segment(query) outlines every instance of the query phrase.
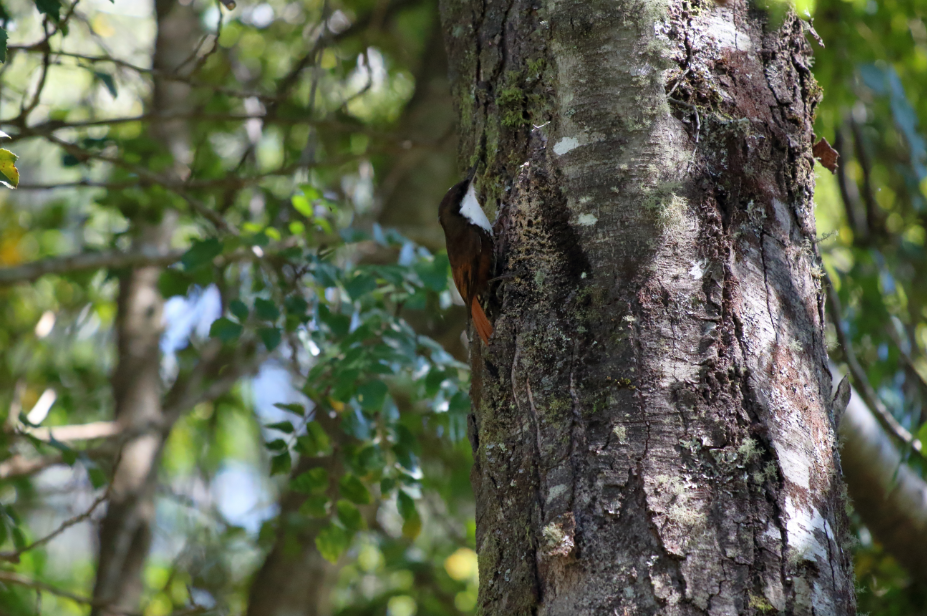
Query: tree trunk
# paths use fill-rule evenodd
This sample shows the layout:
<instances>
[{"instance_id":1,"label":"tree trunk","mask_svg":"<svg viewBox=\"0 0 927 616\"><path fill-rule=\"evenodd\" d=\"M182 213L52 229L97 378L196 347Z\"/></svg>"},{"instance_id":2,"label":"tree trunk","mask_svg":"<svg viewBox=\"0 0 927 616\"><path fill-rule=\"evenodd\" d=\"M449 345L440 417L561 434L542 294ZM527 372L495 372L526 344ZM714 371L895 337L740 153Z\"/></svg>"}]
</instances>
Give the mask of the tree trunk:
<instances>
[{"instance_id":1,"label":"tree trunk","mask_svg":"<svg viewBox=\"0 0 927 616\"><path fill-rule=\"evenodd\" d=\"M809 70L811 62L803 24L791 13L775 20L740 0L724 2L527 0L443 1L442 14L461 129L462 166L477 165L478 193L495 224L498 280L487 302L496 332L475 362L473 444L480 579L480 614L806 614L843 616L856 613L847 526L823 331L823 306L813 210L812 120L820 92Z\"/></svg>"},{"instance_id":2,"label":"tree trunk","mask_svg":"<svg viewBox=\"0 0 927 616\"><path fill-rule=\"evenodd\" d=\"M98 606L93 609L93 616L136 612L143 588L142 572L151 544L155 510L155 491L161 454L173 420L164 417L162 405L160 338L162 332L163 302L158 286L161 267L149 266L131 270L121 277L116 320L118 363L112 378L116 420L123 431L130 435L121 448L114 467L107 512L100 526L98 564L93 597ZM153 68L169 74L182 64L193 48L199 32L198 18L193 9L165 0L156 3L157 33L153 57ZM134 221L135 249L162 251L170 249L177 214L165 208L160 212L145 212ZM182 121L155 122L152 137L174 157L174 177L185 177L189 154L188 132ZM189 85L156 78L150 107L155 113L176 114L188 107Z\"/></svg>"}]
</instances>

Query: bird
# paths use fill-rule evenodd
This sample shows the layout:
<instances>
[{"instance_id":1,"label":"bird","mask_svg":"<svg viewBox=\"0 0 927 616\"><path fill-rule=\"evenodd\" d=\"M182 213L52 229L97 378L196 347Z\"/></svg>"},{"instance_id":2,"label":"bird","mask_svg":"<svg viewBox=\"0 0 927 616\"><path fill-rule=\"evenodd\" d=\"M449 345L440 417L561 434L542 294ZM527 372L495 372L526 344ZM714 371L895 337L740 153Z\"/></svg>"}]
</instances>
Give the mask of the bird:
<instances>
[{"instance_id":1,"label":"bird","mask_svg":"<svg viewBox=\"0 0 927 616\"><path fill-rule=\"evenodd\" d=\"M445 234L447 251L454 282L467 307L468 315L484 343L488 344L493 328L480 303L480 296L487 288L491 278L493 254L493 229L477 198L472 177L456 184L447 191L439 207L439 220Z\"/></svg>"}]
</instances>

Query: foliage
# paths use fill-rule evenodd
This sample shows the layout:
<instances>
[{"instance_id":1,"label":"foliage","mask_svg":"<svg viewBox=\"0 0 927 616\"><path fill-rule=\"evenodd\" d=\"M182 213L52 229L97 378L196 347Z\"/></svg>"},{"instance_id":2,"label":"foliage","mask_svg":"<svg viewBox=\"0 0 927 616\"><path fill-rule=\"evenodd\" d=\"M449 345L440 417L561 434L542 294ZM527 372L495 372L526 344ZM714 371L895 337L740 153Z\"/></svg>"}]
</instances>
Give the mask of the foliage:
<instances>
[{"instance_id":1,"label":"foliage","mask_svg":"<svg viewBox=\"0 0 927 616\"><path fill-rule=\"evenodd\" d=\"M177 609L239 611L246 605L249 580L274 541L296 551L306 545L334 564L358 560L365 575L426 578L422 587L386 581L362 592L339 595L339 610L361 613L377 605L424 606L475 591L475 571L449 578L443 564L472 535L448 542L445 531L427 528L428 517L465 499L469 448L465 441L468 369L404 318L450 306L447 255L434 253L373 222L372 180L397 146L389 130L410 95L417 42L397 49L395 38L423 21L413 3L376 14L380 47L365 47L358 35L375 7L367 3L265 3L230 12L204 1L191 14L208 34L187 61L167 75L145 69L153 17L130 7L88 7L43 0L36 5L5 3L3 30L10 35L2 96L23 179L18 192L0 195L0 264L16 278L20 264L51 263L50 273L27 285L0 287L0 406L9 409L0 460L5 492L0 518L0 542L14 573L53 585L38 595L14 584L0 590L6 613L54 612L71 613L81 604L57 596L56 586L86 597L92 582L92 552L67 533L49 542L48 554L73 553L61 562L46 558L45 548L30 545L49 529L42 516L78 515L72 522L87 535L86 519L98 517L84 497L106 499L116 441L101 433L89 439L55 439L69 428L113 417L109 377L117 361L112 328L119 315L118 285L143 229L170 221L172 253L165 258L138 253L131 264L166 263L157 286L166 300L168 328L162 344L165 409L203 378L209 392L178 411L162 461L158 527L173 539L153 552L145 573L144 613L157 615ZM145 111L153 91L167 82L184 85L182 121L164 138L156 110ZM298 498L298 520L234 510L234 501L277 493ZM220 496L227 476L258 478L243 494ZM55 257L80 253L103 258L97 266L62 267ZM222 378L257 368L279 375L276 383ZM12 185L14 154L1 150L0 171ZM21 470L20 463L75 471L51 476ZM310 531L307 539L274 534L293 524ZM48 490L76 493L67 503L57 502ZM212 356L222 359L220 370L206 371ZM188 155L179 170L177 143ZM426 557L411 546L428 545Z\"/></svg>"},{"instance_id":2,"label":"foliage","mask_svg":"<svg viewBox=\"0 0 927 616\"><path fill-rule=\"evenodd\" d=\"M94 582L90 520L99 520L119 441L105 431L114 411L110 376L119 358L114 332L120 279L131 265L163 265L158 287L168 301L161 370L166 404L199 376L220 387L178 410L160 465L156 541L144 573L143 613L156 615L181 609L241 614L247 607L251 581L272 549L316 551L334 573L332 612L340 614L451 614L472 612L476 599L475 529L468 478L466 367L432 340L434 316L454 320L446 258L375 224L399 152L436 144L410 141L401 131L437 19L435 2L349 0L242 3L232 12L204 0L191 4L202 35L179 71L150 71L155 17L127 0L94 4L7 0L0 7L3 146L0 173L19 190L0 193L0 454L0 601L9 614L86 613L80 602L55 597L56 588L87 597ZM835 143L842 156L839 176L821 172L818 189L820 248L843 311L836 315L880 400L910 432L927 438L927 297L925 251L927 153L922 135L927 122L925 3L914 0L802 2L826 46L816 49L815 73L825 92L815 131ZM858 523L860 546L857 551L861 611L876 614L915 613L924 595ZM184 86L184 106L167 131L150 102L156 82ZM136 250L143 230L167 220L173 225L169 250L155 256ZM68 427L103 429L87 438L55 439ZM51 267L41 277L18 269L33 262ZM54 259L69 255L93 257L77 267ZM220 371L205 372L211 352L224 360ZM21 272L18 286L3 281L4 273ZM908 464L923 471L923 461L912 455ZM835 360L848 351L833 344ZM48 542L31 543L64 528Z\"/></svg>"},{"instance_id":3,"label":"foliage","mask_svg":"<svg viewBox=\"0 0 927 616\"><path fill-rule=\"evenodd\" d=\"M835 330L831 330L832 357L839 362L854 353L878 399L910 433L927 443L927 290L921 273L927 270L925 243L927 220L927 155L923 135L927 120L927 93L923 77L927 62L927 4L914 0L889 0L882 2L818 0L814 8L815 26L826 47L815 50L815 75L826 93L818 113L816 132L834 142L841 155L839 174L821 173L817 190L819 232L829 239L822 241L822 253L838 302L830 302L831 317L846 331L846 345L837 345ZM857 561L860 611L876 614L915 613L923 608L924 594L861 527ZM924 460L902 442L910 466L924 473Z\"/></svg>"}]
</instances>

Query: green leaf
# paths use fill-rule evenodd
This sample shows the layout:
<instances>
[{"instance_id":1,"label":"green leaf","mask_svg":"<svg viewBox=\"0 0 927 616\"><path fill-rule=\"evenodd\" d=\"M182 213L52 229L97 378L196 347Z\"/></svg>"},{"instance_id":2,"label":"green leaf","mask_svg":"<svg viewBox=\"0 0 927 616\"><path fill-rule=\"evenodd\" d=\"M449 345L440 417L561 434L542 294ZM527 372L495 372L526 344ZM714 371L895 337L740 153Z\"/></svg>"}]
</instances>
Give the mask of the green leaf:
<instances>
[{"instance_id":1,"label":"green leaf","mask_svg":"<svg viewBox=\"0 0 927 616\"><path fill-rule=\"evenodd\" d=\"M421 530L422 526L422 521L420 516L415 507L414 501L405 491L400 490L397 496L397 507L404 521L402 529L403 535L411 539L417 537Z\"/></svg>"},{"instance_id":2,"label":"green leaf","mask_svg":"<svg viewBox=\"0 0 927 616\"><path fill-rule=\"evenodd\" d=\"M334 564L349 546L351 537L347 531L339 526L330 523L320 531L316 537L315 542L316 546L320 553L325 559Z\"/></svg>"},{"instance_id":3,"label":"green leaf","mask_svg":"<svg viewBox=\"0 0 927 616\"><path fill-rule=\"evenodd\" d=\"M0 63L6 62L7 56L7 46L8 34L4 28L0 27Z\"/></svg>"},{"instance_id":4,"label":"green leaf","mask_svg":"<svg viewBox=\"0 0 927 616\"><path fill-rule=\"evenodd\" d=\"M284 451L284 452L271 458L271 470L270 472L271 476L279 474L288 474L291 468L291 458L288 451Z\"/></svg>"},{"instance_id":5,"label":"green leaf","mask_svg":"<svg viewBox=\"0 0 927 616\"><path fill-rule=\"evenodd\" d=\"M327 455L331 453L331 447L330 440L327 434L318 422L312 421L306 427L307 433L297 438L296 449L300 454L309 457L315 457L321 455Z\"/></svg>"},{"instance_id":6,"label":"green leaf","mask_svg":"<svg viewBox=\"0 0 927 616\"><path fill-rule=\"evenodd\" d=\"M318 310L319 312L319 319L330 328L331 332L336 336L340 338L346 336L349 332L351 320L349 316L330 312L327 306L321 305Z\"/></svg>"},{"instance_id":7,"label":"green leaf","mask_svg":"<svg viewBox=\"0 0 927 616\"><path fill-rule=\"evenodd\" d=\"M322 194L318 189L310 184L301 184L298 188L302 191L305 198L310 201L315 200L321 198Z\"/></svg>"},{"instance_id":8,"label":"green leaf","mask_svg":"<svg viewBox=\"0 0 927 616\"><path fill-rule=\"evenodd\" d=\"M238 339L243 331L243 327L239 324L235 323L224 317L222 317L213 322L210 328L210 336L217 338L224 342L231 342Z\"/></svg>"},{"instance_id":9,"label":"green leaf","mask_svg":"<svg viewBox=\"0 0 927 616\"><path fill-rule=\"evenodd\" d=\"M307 494L322 494L328 489L329 483L329 475L326 469L318 467L314 468L302 473L290 481L290 488L294 491Z\"/></svg>"},{"instance_id":10,"label":"green leaf","mask_svg":"<svg viewBox=\"0 0 927 616\"><path fill-rule=\"evenodd\" d=\"M271 451L286 451L288 448L287 442L282 439L275 439L265 443L265 448Z\"/></svg>"},{"instance_id":11,"label":"green leaf","mask_svg":"<svg viewBox=\"0 0 927 616\"><path fill-rule=\"evenodd\" d=\"M256 315L261 319L267 321L275 321L280 315L279 309L274 302L259 297L255 302L254 306Z\"/></svg>"},{"instance_id":12,"label":"green leaf","mask_svg":"<svg viewBox=\"0 0 927 616\"><path fill-rule=\"evenodd\" d=\"M313 218L313 207L309 200L304 195L296 195L291 198L291 202L293 206L299 213L308 218Z\"/></svg>"},{"instance_id":13,"label":"green leaf","mask_svg":"<svg viewBox=\"0 0 927 616\"><path fill-rule=\"evenodd\" d=\"M923 445L927 446L927 422L925 422L920 428L917 434L917 437Z\"/></svg>"},{"instance_id":14,"label":"green leaf","mask_svg":"<svg viewBox=\"0 0 927 616\"><path fill-rule=\"evenodd\" d=\"M448 377L443 369L435 367L430 370L424 381L425 389L425 396L429 398L433 398L439 390L442 382Z\"/></svg>"},{"instance_id":15,"label":"green leaf","mask_svg":"<svg viewBox=\"0 0 927 616\"><path fill-rule=\"evenodd\" d=\"M355 369L349 369L343 371L338 374L333 388L330 393L330 397L340 402L348 402L355 391L355 386L356 380L359 375L359 371Z\"/></svg>"},{"instance_id":16,"label":"green leaf","mask_svg":"<svg viewBox=\"0 0 927 616\"><path fill-rule=\"evenodd\" d=\"M158 287L161 294L165 298L181 295L185 295L192 281L191 277L185 274L179 268L168 268L161 273L158 282Z\"/></svg>"},{"instance_id":17,"label":"green leaf","mask_svg":"<svg viewBox=\"0 0 927 616\"><path fill-rule=\"evenodd\" d=\"M397 507L400 514L404 520L406 520L413 516L417 515L417 512L414 501L405 491L399 490L397 497Z\"/></svg>"},{"instance_id":18,"label":"green leaf","mask_svg":"<svg viewBox=\"0 0 927 616\"><path fill-rule=\"evenodd\" d=\"M236 299L231 301L229 304L229 310L241 323L247 320L249 314L249 310L246 304L240 300Z\"/></svg>"},{"instance_id":19,"label":"green leaf","mask_svg":"<svg viewBox=\"0 0 927 616\"><path fill-rule=\"evenodd\" d=\"M295 403L275 403L274 406L279 409L287 411L299 416L305 416L305 409L303 405Z\"/></svg>"},{"instance_id":20,"label":"green leaf","mask_svg":"<svg viewBox=\"0 0 927 616\"><path fill-rule=\"evenodd\" d=\"M269 352L274 350L280 343L282 339L282 332L280 328L266 327L257 329L257 333L266 348Z\"/></svg>"},{"instance_id":21,"label":"green leaf","mask_svg":"<svg viewBox=\"0 0 927 616\"><path fill-rule=\"evenodd\" d=\"M340 493L343 497L356 504L370 504L372 499L369 491L360 479L355 476L350 474L346 474L340 479L339 483Z\"/></svg>"},{"instance_id":22,"label":"green leaf","mask_svg":"<svg viewBox=\"0 0 927 616\"><path fill-rule=\"evenodd\" d=\"M382 407L389 389L382 381L376 380L372 380L361 385L357 390L357 395L358 401L364 410L373 411L379 411Z\"/></svg>"},{"instance_id":23,"label":"green leaf","mask_svg":"<svg viewBox=\"0 0 927 616\"><path fill-rule=\"evenodd\" d=\"M94 71L94 77L102 81L108 91L114 99L118 97L118 93L113 76L102 72Z\"/></svg>"},{"instance_id":24,"label":"green leaf","mask_svg":"<svg viewBox=\"0 0 927 616\"><path fill-rule=\"evenodd\" d=\"M348 530L357 532L366 528L365 521L356 506L348 501L343 499L336 502L336 509L338 518Z\"/></svg>"},{"instance_id":25,"label":"green leaf","mask_svg":"<svg viewBox=\"0 0 927 616\"><path fill-rule=\"evenodd\" d=\"M355 463L362 474L379 470L383 468L386 463L378 445L370 445L359 451L356 456Z\"/></svg>"},{"instance_id":26,"label":"green leaf","mask_svg":"<svg viewBox=\"0 0 927 616\"><path fill-rule=\"evenodd\" d=\"M191 271L212 262L212 260L222 252L222 243L216 238L207 238L209 239L195 241L190 248L181 258L181 263L185 271Z\"/></svg>"},{"instance_id":27,"label":"green leaf","mask_svg":"<svg viewBox=\"0 0 927 616\"><path fill-rule=\"evenodd\" d=\"M16 550L21 550L26 547L26 541L25 536L21 528L17 525L18 526L13 526L11 530L13 543Z\"/></svg>"},{"instance_id":28,"label":"green leaf","mask_svg":"<svg viewBox=\"0 0 927 616\"><path fill-rule=\"evenodd\" d=\"M0 182L10 188L16 188L19 183L19 172L15 165L18 156L12 152L6 149L0 149L0 174L7 180Z\"/></svg>"},{"instance_id":29,"label":"green leaf","mask_svg":"<svg viewBox=\"0 0 927 616\"><path fill-rule=\"evenodd\" d=\"M326 517L328 513L329 498L325 496L309 496L299 508L299 513L307 516L319 518Z\"/></svg>"},{"instance_id":30,"label":"green leaf","mask_svg":"<svg viewBox=\"0 0 927 616\"><path fill-rule=\"evenodd\" d=\"M330 264L328 263L316 263L313 269L313 276L318 283L320 285L324 287L332 287L336 285L338 280L339 270Z\"/></svg>"},{"instance_id":31,"label":"green leaf","mask_svg":"<svg viewBox=\"0 0 927 616\"><path fill-rule=\"evenodd\" d=\"M35 0L35 4L40 13L44 14L57 23L60 19L61 0Z\"/></svg>"},{"instance_id":32,"label":"green leaf","mask_svg":"<svg viewBox=\"0 0 927 616\"><path fill-rule=\"evenodd\" d=\"M299 316L305 316L307 313L309 305L304 298L296 295L291 295L284 299L284 306L287 313Z\"/></svg>"},{"instance_id":33,"label":"green leaf","mask_svg":"<svg viewBox=\"0 0 927 616\"><path fill-rule=\"evenodd\" d=\"M283 432L287 434L292 434L295 430L291 422L289 421L283 421L265 425L265 428L276 430Z\"/></svg>"},{"instance_id":34,"label":"green leaf","mask_svg":"<svg viewBox=\"0 0 927 616\"><path fill-rule=\"evenodd\" d=\"M377 288L376 279L372 276L365 273L359 273L344 283L344 287L351 299L356 301Z\"/></svg>"},{"instance_id":35,"label":"green leaf","mask_svg":"<svg viewBox=\"0 0 927 616\"><path fill-rule=\"evenodd\" d=\"M449 261L446 253L442 253L435 256L431 262L422 261L414 265L414 269L426 287L436 292L442 291L446 288L449 274Z\"/></svg>"},{"instance_id":36,"label":"green leaf","mask_svg":"<svg viewBox=\"0 0 927 616\"><path fill-rule=\"evenodd\" d=\"M106 475L99 467L94 464L87 466L88 477L92 486L96 489L102 488L107 484L108 480Z\"/></svg>"}]
</instances>

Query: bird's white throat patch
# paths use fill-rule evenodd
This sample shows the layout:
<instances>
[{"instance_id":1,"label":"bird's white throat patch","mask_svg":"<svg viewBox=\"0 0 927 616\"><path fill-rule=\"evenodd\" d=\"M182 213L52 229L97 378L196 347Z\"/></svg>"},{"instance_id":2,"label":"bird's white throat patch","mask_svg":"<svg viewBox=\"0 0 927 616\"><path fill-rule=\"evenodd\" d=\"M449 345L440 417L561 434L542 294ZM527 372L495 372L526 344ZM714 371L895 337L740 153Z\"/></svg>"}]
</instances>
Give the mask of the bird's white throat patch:
<instances>
[{"instance_id":1,"label":"bird's white throat patch","mask_svg":"<svg viewBox=\"0 0 927 616\"><path fill-rule=\"evenodd\" d=\"M473 182L471 181L466 194L461 204L460 211L461 215L473 224L483 229L492 237L493 231L490 222L482 209L480 204L477 199Z\"/></svg>"}]
</instances>

